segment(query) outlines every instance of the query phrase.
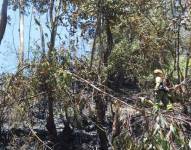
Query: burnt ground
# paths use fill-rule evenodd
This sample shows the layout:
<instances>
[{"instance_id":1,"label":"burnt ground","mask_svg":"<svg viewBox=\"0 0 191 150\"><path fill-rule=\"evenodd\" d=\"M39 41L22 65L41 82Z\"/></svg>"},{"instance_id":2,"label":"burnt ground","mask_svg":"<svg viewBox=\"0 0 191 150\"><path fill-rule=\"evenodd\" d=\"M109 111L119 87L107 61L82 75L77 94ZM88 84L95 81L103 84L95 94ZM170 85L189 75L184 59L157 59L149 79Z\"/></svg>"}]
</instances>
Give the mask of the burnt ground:
<instances>
[{"instance_id":1,"label":"burnt ground","mask_svg":"<svg viewBox=\"0 0 191 150\"><path fill-rule=\"evenodd\" d=\"M28 112L27 119L17 123L5 121L1 128L0 141L0 149L4 150L23 149L31 150L38 149L50 149L46 147L51 144L48 138L48 133L45 127L46 125L46 120L47 112L40 108L46 108L46 102L41 101L36 103L30 107L30 109ZM90 114L89 109L85 107L84 108L81 113L76 116L74 115L69 116L69 122L66 122L65 114L59 112L63 112L61 106L64 106L59 102L55 104L55 122L57 129L58 134L57 143L54 147L54 149L59 150L92 150L99 149L100 145L99 139L97 131L96 120L95 115ZM145 131L145 126L149 126L148 125L144 117L139 113L136 112L130 116L129 123L132 125L130 130L124 126L122 130L130 132L133 137L137 139L141 139L143 134ZM119 92L112 94L117 97L118 97L128 104L135 105L139 107L140 103L139 96L145 96L148 98L152 98L152 90L149 95L147 90L147 95L144 93L139 93L139 89L134 88L130 90L128 89L123 89ZM108 103L105 122L102 128L104 128L107 133L109 142L109 149L112 149L111 144L112 129L112 125L113 121L110 108L110 104ZM184 106L178 104L178 103L174 105L177 113L172 115L178 115L182 113L186 115L190 116L191 106L189 102ZM130 110L125 109L121 111L121 124L125 123L127 119L127 115L130 114ZM190 134L189 130L191 131L190 125L185 124L185 130ZM95 102L90 103L91 107L95 109ZM160 113L166 113L165 112Z\"/></svg>"}]
</instances>

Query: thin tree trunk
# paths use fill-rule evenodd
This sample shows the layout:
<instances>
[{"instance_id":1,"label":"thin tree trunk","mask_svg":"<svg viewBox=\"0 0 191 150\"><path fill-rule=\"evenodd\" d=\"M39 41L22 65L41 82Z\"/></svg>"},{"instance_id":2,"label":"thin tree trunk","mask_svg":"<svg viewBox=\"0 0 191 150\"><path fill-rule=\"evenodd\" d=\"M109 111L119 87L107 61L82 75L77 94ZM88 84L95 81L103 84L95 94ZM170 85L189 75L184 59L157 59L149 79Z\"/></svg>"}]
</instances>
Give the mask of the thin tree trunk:
<instances>
[{"instance_id":1,"label":"thin tree trunk","mask_svg":"<svg viewBox=\"0 0 191 150\"><path fill-rule=\"evenodd\" d=\"M101 72L102 65L103 59L104 54L101 52L100 53L100 58L98 66L98 74L102 73ZM100 48L98 49L103 49L103 40L101 35L100 33L99 40L100 44Z\"/></svg>"},{"instance_id":2,"label":"thin tree trunk","mask_svg":"<svg viewBox=\"0 0 191 150\"><path fill-rule=\"evenodd\" d=\"M52 27L53 21L53 15L54 1L56 0L50 0L50 13L49 14L51 25Z\"/></svg>"},{"instance_id":3,"label":"thin tree trunk","mask_svg":"<svg viewBox=\"0 0 191 150\"><path fill-rule=\"evenodd\" d=\"M36 18L34 18L35 22L39 27L41 39L41 43L42 53L42 59L44 59L46 54L45 53L45 41L43 28L40 22L40 17L38 21Z\"/></svg>"},{"instance_id":4,"label":"thin tree trunk","mask_svg":"<svg viewBox=\"0 0 191 150\"><path fill-rule=\"evenodd\" d=\"M23 66L24 56L24 2L25 1L21 0L19 2L19 50L18 54L19 60L19 67L22 67Z\"/></svg>"},{"instance_id":5,"label":"thin tree trunk","mask_svg":"<svg viewBox=\"0 0 191 150\"><path fill-rule=\"evenodd\" d=\"M101 18L102 20L101 14L102 16L101 12L101 8L102 0L99 0L97 4L98 9L97 12L97 17L96 30L94 39L92 48L91 53L90 67L90 71L92 69L94 56L96 47L96 43L97 35L100 34Z\"/></svg>"},{"instance_id":6,"label":"thin tree trunk","mask_svg":"<svg viewBox=\"0 0 191 150\"><path fill-rule=\"evenodd\" d=\"M176 51L177 45L177 38L176 40L177 36L176 38L176 32L175 34L174 43L175 51L172 52L172 55L174 55L174 64L173 65L174 71L176 71L176 67L177 63L176 64L177 56L176 52L177 50ZM171 12L173 17L175 17L175 13L174 0L171 0ZM176 23L174 23L174 30L176 27Z\"/></svg>"},{"instance_id":7,"label":"thin tree trunk","mask_svg":"<svg viewBox=\"0 0 191 150\"><path fill-rule=\"evenodd\" d=\"M53 93L53 87L52 85L55 80L54 79L53 80L51 74L49 77L49 74L47 78L49 81L52 80L50 84L50 81L47 86L48 100L48 115L47 122L46 126L48 131L49 137L49 139L54 143L52 144L56 144L57 134L56 126L54 120L53 105L54 101L54 97L52 91ZM54 47L55 45L55 41L57 30L57 22L58 24L57 14L56 16L57 12L54 16L53 14L54 4L54 0L51 0L50 7L50 16L51 30L51 34L49 46L48 55L48 60L49 64L53 64L54 62L54 57L53 52L55 51ZM60 4L61 6L61 2L60 0Z\"/></svg>"},{"instance_id":8,"label":"thin tree trunk","mask_svg":"<svg viewBox=\"0 0 191 150\"><path fill-rule=\"evenodd\" d=\"M31 32L32 20L33 11L32 13L33 9L33 8L32 6L30 19L29 29L29 33L28 46L28 57L27 57L29 61L30 57L30 48L31 36Z\"/></svg>"},{"instance_id":9,"label":"thin tree trunk","mask_svg":"<svg viewBox=\"0 0 191 150\"><path fill-rule=\"evenodd\" d=\"M7 23L7 14L8 0L3 0L2 8L1 9L0 24L0 45L1 43L1 42L3 38L5 31Z\"/></svg>"},{"instance_id":10,"label":"thin tree trunk","mask_svg":"<svg viewBox=\"0 0 191 150\"><path fill-rule=\"evenodd\" d=\"M97 125L97 129L100 141L100 149L103 150L107 150L108 148L108 141L106 132L103 127L104 124L106 107L105 103L100 93L97 92L95 97L94 97L96 105L96 109L97 123L98 127Z\"/></svg>"},{"instance_id":11,"label":"thin tree trunk","mask_svg":"<svg viewBox=\"0 0 191 150\"><path fill-rule=\"evenodd\" d=\"M177 63L176 64L177 59L177 55L176 51L178 50L176 50L177 46L177 40L178 39L174 38L174 44L175 50L173 50L172 54L174 57L174 62L173 67L174 71L176 71L176 67ZM175 29L175 26L174 27Z\"/></svg>"},{"instance_id":12,"label":"thin tree trunk","mask_svg":"<svg viewBox=\"0 0 191 150\"><path fill-rule=\"evenodd\" d=\"M42 55L44 58L46 54L45 51L45 41L43 29L41 24L40 23L40 28L41 40L42 54Z\"/></svg>"},{"instance_id":13,"label":"thin tree trunk","mask_svg":"<svg viewBox=\"0 0 191 150\"><path fill-rule=\"evenodd\" d=\"M105 65L106 67L108 62L108 57L109 57L112 51L113 43L113 37L111 32L109 19L107 16L106 21L106 28L107 42L107 46L106 51L104 55L104 61L103 61Z\"/></svg>"},{"instance_id":14,"label":"thin tree trunk","mask_svg":"<svg viewBox=\"0 0 191 150\"><path fill-rule=\"evenodd\" d=\"M120 118L119 113L119 106L116 106L116 111L115 109L114 115L112 127L112 144L113 142L115 137L119 135L120 133L120 129L121 123L119 119Z\"/></svg>"},{"instance_id":15,"label":"thin tree trunk","mask_svg":"<svg viewBox=\"0 0 191 150\"><path fill-rule=\"evenodd\" d=\"M189 64L190 54L188 50L187 49L186 60L185 73L185 80L188 76L188 72Z\"/></svg>"},{"instance_id":16,"label":"thin tree trunk","mask_svg":"<svg viewBox=\"0 0 191 150\"><path fill-rule=\"evenodd\" d=\"M57 132L54 120L53 107L53 103L54 99L52 94L48 89L48 115L46 127L48 131L49 135L49 140L54 144L56 144L57 138Z\"/></svg>"},{"instance_id":17,"label":"thin tree trunk","mask_svg":"<svg viewBox=\"0 0 191 150\"><path fill-rule=\"evenodd\" d=\"M179 84L181 82L180 79L180 68L179 64L180 54L180 26L178 23L178 36L177 34L178 38L177 36L177 42L176 55L176 60L177 58L176 63L176 67L178 80Z\"/></svg>"}]
</instances>

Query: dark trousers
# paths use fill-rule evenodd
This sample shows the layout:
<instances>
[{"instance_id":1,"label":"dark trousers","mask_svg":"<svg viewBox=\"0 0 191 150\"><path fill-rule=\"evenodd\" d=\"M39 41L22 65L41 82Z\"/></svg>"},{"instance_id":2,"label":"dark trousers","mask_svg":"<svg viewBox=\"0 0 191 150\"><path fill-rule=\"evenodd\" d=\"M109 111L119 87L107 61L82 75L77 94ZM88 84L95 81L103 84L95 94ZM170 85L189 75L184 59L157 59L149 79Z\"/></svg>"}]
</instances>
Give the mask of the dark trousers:
<instances>
[{"instance_id":1,"label":"dark trousers","mask_svg":"<svg viewBox=\"0 0 191 150\"><path fill-rule=\"evenodd\" d=\"M168 93L169 92L167 92L163 90L158 90L156 91L155 92L155 103L161 103L162 102L165 107L169 102Z\"/></svg>"}]
</instances>

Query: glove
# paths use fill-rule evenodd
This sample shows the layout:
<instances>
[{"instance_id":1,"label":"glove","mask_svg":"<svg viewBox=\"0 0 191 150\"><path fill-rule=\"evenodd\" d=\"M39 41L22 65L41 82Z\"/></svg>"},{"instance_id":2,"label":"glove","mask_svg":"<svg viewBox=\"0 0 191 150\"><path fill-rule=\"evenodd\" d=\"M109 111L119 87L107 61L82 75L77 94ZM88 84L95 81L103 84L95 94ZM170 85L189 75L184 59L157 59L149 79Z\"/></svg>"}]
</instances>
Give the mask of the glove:
<instances>
[{"instance_id":1,"label":"glove","mask_svg":"<svg viewBox=\"0 0 191 150\"><path fill-rule=\"evenodd\" d=\"M167 103L167 110L172 111L173 110L173 106L170 102L168 105Z\"/></svg>"}]
</instances>

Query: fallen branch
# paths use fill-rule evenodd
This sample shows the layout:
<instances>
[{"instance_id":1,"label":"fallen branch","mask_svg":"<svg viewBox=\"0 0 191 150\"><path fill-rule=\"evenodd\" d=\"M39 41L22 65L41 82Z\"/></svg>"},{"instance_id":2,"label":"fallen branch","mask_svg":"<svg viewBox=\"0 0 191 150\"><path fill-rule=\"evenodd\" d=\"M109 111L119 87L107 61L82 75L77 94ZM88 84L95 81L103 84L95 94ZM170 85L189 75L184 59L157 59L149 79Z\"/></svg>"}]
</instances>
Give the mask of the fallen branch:
<instances>
[{"instance_id":1,"label":"fallen branch","mask_svg":"<svg viewBox=\"0 0 191 150\"><path fill-rule=\"evenodd\" d=\"M40 138L32 128L28 123L28 126L30 130L34 137L36 137L39 142L43 144L43 146L44 146L50 150L54 150L49 146L45 143L45 142L40 139Z\"/></svg>"},{"instance_id":2,"label":"fallen branch","mask_svg":"<svg viewBox=\"0 0 191 150\"><path fill-rule=\"evenodd\" d=\"M133 106L114 96L113 95L108 93L101 89L96 86L89 81L81 77L74 73L72 73L68 71L66 71L67 73L80 80L82 81L80 82L83 82L87 84L96 90L112 98L113 99L115 100L111 100L115 103L116 103L116 101L120 102L121 104L126 105L126 106L136 110L140 112L145 113L145 110L143 110L139 108ZM151 112L147 111L148 114L151 114Z\"/></svg>"},{"instance_id":3,"label":"fallen branch","mask_svg":"<svg viewBox=\"0 0 191 150\"><path fill-rule=\"evenodd\" d=\"M131 105L116 97L111 94L108 93L96 86L89 81L85 79L74 73L72 73L68 71L66 71L66 72L82 82L87 84L93 88L94 89L112 98L113 99L115 100L111 100L115 103L117 102L115 101L119 102L124 105L131 108L144 114L145 115L150 115L153 113L148 110L144 109L144 110ZM165 115L166 117L175 119L176 120L182 121L191 125L191 122L188 121L188 119L184 119L179 117L179 118L169 115Z\"/></svg>"}]
</instances>

